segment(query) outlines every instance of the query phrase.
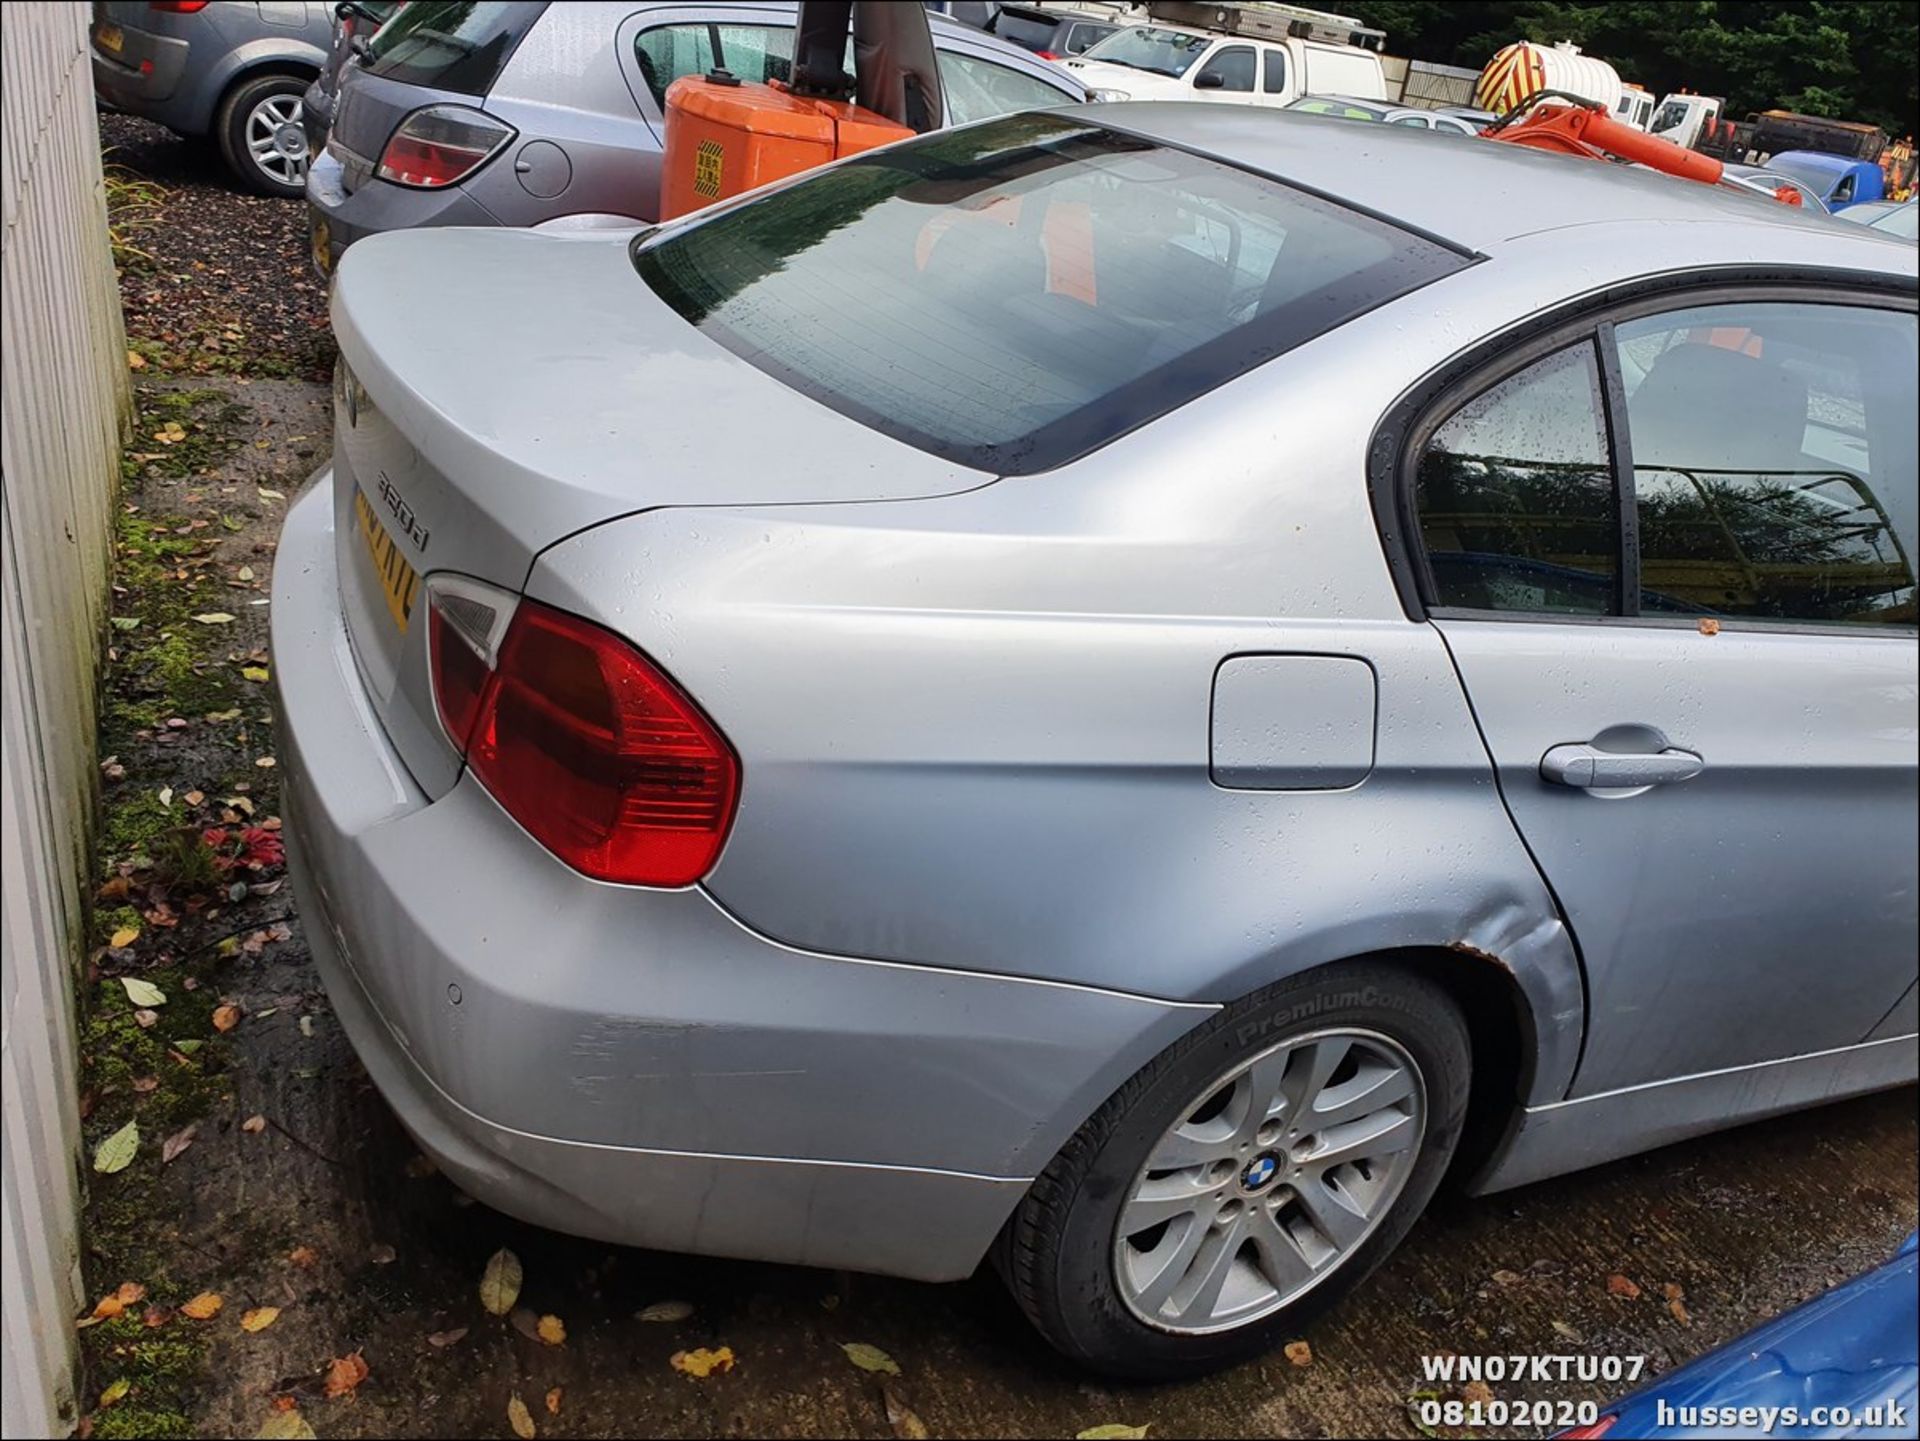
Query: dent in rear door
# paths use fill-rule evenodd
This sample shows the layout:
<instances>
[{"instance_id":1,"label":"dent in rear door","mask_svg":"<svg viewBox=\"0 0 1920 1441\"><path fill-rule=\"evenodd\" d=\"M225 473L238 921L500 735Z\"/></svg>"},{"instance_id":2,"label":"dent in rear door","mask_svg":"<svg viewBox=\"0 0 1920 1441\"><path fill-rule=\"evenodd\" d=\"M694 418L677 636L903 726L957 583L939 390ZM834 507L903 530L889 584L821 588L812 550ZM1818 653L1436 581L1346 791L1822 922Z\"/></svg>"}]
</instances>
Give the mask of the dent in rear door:
<instances>
[{"instance_id":1,"label":"dent in rear door","mask_svg":"<svg viewBox=\"0 0 1920 1441\"><path fill-rule=\"evenodd\" d=\"M1775 375L1789 347L1777 336L1761 370L1688 352L1647 390L1648 365L1633 374L1647 432L1636 456L1621 437L1631 399L1609 342L1576 341L1463 404L1429 440L1412 473L1427 592L1493 760L1506 807L1557 896L1583 953L1591 1000L1590 1035L1573 1091L1579 1095L1852 1044L1862 1039L1913 979L1916 674L1912 624L1912 572L1881 595L1890 624L1805 633L1742 615L1773 595L1788 612L1822 590L1790 572L1806 548L1793 528L1764 562L1758 533L1722 566L1702 562L1754 506L1776 514L1792 495L1764 480L1766 471L1803 469L1791 454L1764 468L1748 454L1703 482L1717 424L1681 459L1651 419L1663 385L1682 387L1667 407L1677 418L1707 414L1846 455L1813 437L1818 406ZM1659 343L1743 355L1767 320L1749 313L1743 326L1671 323ZM1892 423L1880 432L1882 490L1905 488L1904 514L1912 516L1911 398L1905 401L1905 450ZM1834 586L1906 559L1881 510L1875 560L1840 567ZM1593 786L1566 746L1590 746L1595 765L1648 784ZM1621 495L1643 544L1622 547ZM1802 395L1790 425L1777 413ZM1708 369L1734 384L1700 384Z\"/></svg>"}]
</instances>

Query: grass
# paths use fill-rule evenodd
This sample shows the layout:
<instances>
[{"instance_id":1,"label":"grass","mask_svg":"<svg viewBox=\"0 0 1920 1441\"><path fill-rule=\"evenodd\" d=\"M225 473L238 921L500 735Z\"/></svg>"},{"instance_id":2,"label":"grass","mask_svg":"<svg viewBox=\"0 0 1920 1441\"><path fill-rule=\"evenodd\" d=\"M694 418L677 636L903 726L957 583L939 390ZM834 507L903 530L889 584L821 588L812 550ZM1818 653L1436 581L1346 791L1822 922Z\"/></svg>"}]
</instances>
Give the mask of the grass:
<instances>
[{"instance_id":1,"label":"grass","mask_svg":"<svg viewBox=\"0 0 1920 1441\"><path fill-rule=\"evenodd\" d=\"M157 263L154 254L134 243L145 236L157 225L169 192L156 182L141 177L122 165L109 163L104 166L103 175L108 216L108 233L116 267L151 267Z\"/></svg>"}]
</instances>

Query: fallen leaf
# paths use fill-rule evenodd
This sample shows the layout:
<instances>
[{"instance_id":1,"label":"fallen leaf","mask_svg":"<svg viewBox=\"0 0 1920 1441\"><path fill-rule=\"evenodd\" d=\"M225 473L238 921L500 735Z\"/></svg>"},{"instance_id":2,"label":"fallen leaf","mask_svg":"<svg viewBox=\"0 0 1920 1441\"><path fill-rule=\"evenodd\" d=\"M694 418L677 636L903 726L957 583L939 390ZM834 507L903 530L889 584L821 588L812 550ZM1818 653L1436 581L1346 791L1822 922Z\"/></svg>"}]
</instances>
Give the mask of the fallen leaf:
<instances>
[{"instance_id":1,"label":"fallen leaf","mask_svg":"<svg viewBox=\"0 0 1920 1441\"><path fill-rule=\"evenodd\" d=\"M309 1014L299 1017L299 1027L303 1036L310 1038L314 1035L314 1017Z\"/></svg>"},{"instance_id":2,"label":"fallen leaf","mask_svg":"<svg viewBox=\"0 0 1920 1441\"><path fill-rule=\"evenodd\" d=\"M384 1265L393 1263L398 1258L394 1247L389 1244L381 1243L375 1245L370 1249L368 1257L370 1264Z\"/></svg>"},{"instance_id":3,"label":"fallen leaf","mask_svg":"<svg viewBox=\"0 0 1920 1441\"><path fill-rule=\"evenodd\" d=\"M159 1083L157 1077L153 1076L135 1078L130 1084L130 1089L137 1094L144 1094L149 1093L157 1089Z\"/></svg>"},{"instance_id":4,"label":"fallen leaf","mask_svg":"<svg viewBox=\"0 0 1920 1441\"><path fill-rule=\"evenodd\" d=\"M264 487L258 487L258 494L263 499L285 501L285 495L280 491Z\"/></svg>"},{"instance_id":5,"label":"fallen leaf","mask_svg":"<svg viewBox=\"0 0 1920 1441\"><path fill-rule=\"evenodd\" d=\"M1582 1344L1584 1339L1581 1333L1574 1327L1563 1320L1555 1319L1551 1324L1553 1331L1564 1339L1575 1344Z\"/></svg>"},{"instance_id":6,"label":"fallen leaf","mask_svg":"<svg viewBox=\"0 0 1920 1441\"><path fill-rule=\"evenodd\" d=\"M297 1400L292 1394L282 1394L274 1399L273 1406L276 1411L284 1412L297 1409Z\"/></svg>"},{"instance_id":7,"label":"fallen leaf","mask_svg":"<svg viewBox=\"0 0 1920 1441\"><path fill-rule=\"evenodd\" d=\"M176 1052L189 1056L197 1052L202 1047L203 1043L200 1039L189 1038L175 1042L173 1048Z\"/></svg>"},{"instance_id":8,"label":"fallen leaf","mask_svg":"<svg viewBox=\"0 0 1920 1441\"><path fill-rule=\"evenodd\" d=\"M267 1121L263 1114L255 1114L242 1123L242 1131L252 1134L263 1132L267 1125Z\"/></svg>"},{"instance_id":9,"label":"fallen leaf","mask_svg":"<svg viewBox=\"0 0 1920 1441\"><path fill-rule=\"evenodd\" d=\"M109 1408L115 1405L127 1395L131 1388L130 1378L122 1377L109 1384L100 1394L99 1407Z\"/></svg>"},{"instance_id":10,"label":"fallen leaf","mask_svg":"<svg viewBox=\"0 0 1920 1441\"><path fill-rule=\"evenodd\" d=\"M887 1419L895 1435L903 1441L927 1441L929 1433L925 1425L915 1413L905 1405L891 1387L883 1387L883 1400Z\"/></svg>"},{"instance_id":11,"label":"fallen leaf","mask_svg":"<svg viewBox=\"0 0 1920 1441\"><path fill-rule=\"evenodd\" d=\"M265 683L269 678L270 672L266 667L254 666L242 667L241 673L244 679L257 683Z\"/></svg>"},{"instance_id":12,"label":"fallen leaf","mask_svg":"<svg viewBox=\"0 0 1920 1441\"><path fill-rule=\"evenodd\" d=\"M1710 618L1701 618L1698 622L1698 632L1704 636L1718 635L1720 629L1719 620Z\"/></svg>"},{"instance_id":13,"label":"fallen leaf","mask_svg":"<svg viewBox=\"0 0 1920 1441\"><path fill-rule=\"evenodd\" d=\"M250 566L241 566L237 573L237 578L243 582L250 582L255 578L255 574L253 570Z\"/></svg>"},{"instance_id":14,"label":"fallen leaf","mask_svg":"<svg viewBox=\"0 0 1920 1441\"><path fill-rule=\"evenodd\" d=\"M1674 1319L1684 1326L1691 1326L1690 1314L1682 1299L1678 1297L1669 1298L1667 1308Z\"/></svg>"},{"instance_id":15,"label":"fallen leaf","mask_svg":"<svg viewBox=\"0 0 1920 1441\"><path fill-rule=\"evenodd\" d=\"M900 1367L886 1352L866 1343L843 1343L841 1349L852 1363L863 1370L894 1375L900 1375Z\"/></svg>"},{"instance_id":16,"label":"fallen leaf","mask_svg":"<svg viewBox=\"0 0 1920 1441\"><path fill-rule=\"evenodd\" d=\"M204 625L222 625L232 623L235 618L232 614L221 612L210 612L192 615L192 620Z\"/></svg>"},{"instance_id":17,"label":"fallen leaf","mask_svg":"<svg viewBox=\"0 0 1920 1441\"><path fill-rule=\"evenodd\" d=\"M532 1441L538 1434L530 1412L518 1394L514 1393L510 1397L507 1407L507 1413L510 1425L515 1435L523 1441Z\"/></svg>"},{"instance_id":18,"label":"fallen leaf","mask_svg":"<svg viewBox=\"0 0 1920 1441\"><path fill-rule=\"evenodd\" d=\"M93 1161L93 1169L100 1174L113 1174L125 1169L136 1156L140 1138L136 1121L131 1121L103 1140L96 1150Z\"/></svg>"},{"instance_id":19,"label":"fallen leaf","mask_svg":"<svg viewBox=\"0 0 1920 1441\"><path fill-rule=\"evenodd\" d=\"M1615 1273L1608 1276L1606 1280L1606 1289L1610 1295L1630 1300L1638 1298L1641 1293L1640 1287L1629 1278L1621 1274Z\"/></svg>"},{"instance_id":20,"label":"fallen leaf","mask_svg":"<svg viewBox=\"0 0 1920 1441\"><path fill-rule=\"evenodd\" d=\"M537 1337L548 1345L558 1346L564 1343L566 1336L564 1323L556 1315L547 1314L540 1316L537 1326Z\"/></svg>"},{"instance_id":21,"label":"fallen leaf","mask_svg":"<svg viewBox=\"0 0 1920 1441\"><path fill-rule=\"evenodd\" d=\"M560 1413L563 1396L563 1388L555 1387L546 1392L545 1403L548 1413L556 1416Z\"/></svg>"},{"instance_id":22,"label":"fallen leaf","mask_svg":"<svg viewBox=\"0 0 1920 1441\"><path fill-rule=\"evenodd\" d=\"M290 1251L288 1258L289 1262L297 1267L304 1269L311 1269L316 1263L318 1258L316 1252L310 1246L302 1245Z\"/></svg>"},{"instance_id":23,"label":"fallen leaf","mask_svg":"<svg viewBox=\"0 0 1920 1441\"><path fill-rule=\"evenodd\" d=\"M691 1351L678 1351L670 1359L670 1364L679 1371L698 1378L705 1378L716 1372L731 1371L736 1361L730 1347L723 1346L716 1349L701 1348Z\"/></svg>"},{"instance_id":24,"label":"fallen leaf","mask_svg":"<svg viewBox=\"0 0 1920 1441\"><path fill-rule=\"evenodd\" d=\"M142 1318L144 1326L151 1329L164 1325L171 1317L173 1313L165 1307L154 1306L148 1308Z\"/></svg>"},{"instance_id":25,"label":"fallen leaf","mask_svg":"<svg viewBox=\"0 0 1920 1441\"><path fill-rule=\"evenodd\" d=\"M1668 1282L1663 1284L1662 1291L1664 1298L1670 1301L1684 1299L1685 1291L1678 1283Z\"/></svg>"},{"instance_id":26,"label":"fallen leaf","mask_svg":"<svg viewBox=\"0 0 1920 1441\"><path fill-rule=\"evenodd\" d=\"M276 1321L280 1311L279 1307L263 1306L246 1311L241 1318L241 1325L243 1330L250 1333L256 1333L269 1327Z\"/></svg>"},{"instance_id":27,"label":"fallen leaf","mask_svg":"<svg viewBox=\"0 0 1920 1441\"><path fill-rule=\"evenodd\" d=\"M1504 1286L1509 1286L1518 1283L1524 1279L1520 1273L1507 1269L1501 1269L1494 1272L1491 1279L1497 1284Z\"/></svg>"},{"instance_id":28,"label":"fallen leaf","mask_svg":"<svg viewBox=\"0 0 1920 1441\"><path fill-rule=\"evenodd\" d=\"M166 995L159 987L146 980L133 977L121 977L121 983L129 1000L135 1005L141 1007L152 1007L166 1004Z\"/></svg>"},{"instance_id":29,"label":"fallen leaf","mask_svg":"<svg viewBox=\"0 0 1920 1441\"><path fill-rule=\"evenodd\" d=\"M212 1022L217 1031L224 1032L232 1030L241 1020L241 1012L237 1006L230 1004L223 1004L212 1012Z\"/></svg>"},{"instance_id":30,"label":"fallen leaf","mask_svg":"<svg viewBox=\"0 0 1920 1441\"><path fill-rule=\"evenodd\" d=\"M518 1258L510 1249L502 1248L493 1255L487 1263L479 1285L480 1298L486 1310L497 1316L508 1314L513 1308L519 1294L523 1278L522 1266Z\"/></svg>"},{"instance_id":31,"label":"fallen leaf","mask_svg":"<svg viewBox=\"0 0 1920 1441\"><path fill-rule=\"evenodd\" d=\"M635 1313L637 1319L644 1322L665 1323L676 1323L692 1316L695 1308L689 1303L677 1300L667 1300L653 1303Z\"/></svg>"},{"instance_id":32,"label":"fallen leaf","mask_svg":"<svg viewBox=\"0 0 1920 1441\"><path fill-rule=\"evenodd\" d=\"M426 1338L429 1344L436 1348L444 1348L456 1344L468 1334L468 1328L460 1327L449 1330L430 1333Z\"/></svg>"},{"instance_id":33,"label":"fallen leaf","mask_svg":"<svg viewBox=\"0 0 1920 1441\"><path fill-rule=\"evenodd\" d=\"M1076 1441L1131 1441L1136 1441L1147 1436L1149 1428L1147 1424L1136 1426L1114 1423L1107 1423L1077 1432Z\"/></svg>"},{"instance_id":34,"label":"fallen leaf","mask_svg":"<svg viewBox=\"0 0 1920 1441\"><path fill-rule=\"evenodd\" d=\"M109 946L114 949L120 949L130 945L139 938L140 932L139 927L122 927L114 932L109 942Z\"/></svg>"},{"instance_id":35,"label":"fallen leaf","mask_svg":"<svg viewBox=\"0 0 1920 1441\"><path fill-rule=\"evenodd\" d=\"M185 792L183 799L190 805L197 807L203 803L205 799L204 793L196 789Z\"/></svg>"},{"instance_id":36,"label":"fallen leaf","mask_svg":"<svg viewBox=\"0 0 1920 1441\"><path fill-rule=\"evenodd\" d=\"M349 1395L368 1377L369 1369L360 1350L346 1356L334 1359L330 1365L324 1387L325 1395L332 1400Z\"/></svg>"},{"instance_id":37,"label":"fallen leaf","mask_svg":"<svg viewBox=\"0 0 1920 1441\"><path fill-rule=\"evenodd\" d=\"M1309 1343L1304 1340L1297 1340L1286 1344L1283 1348L1283 1353L1288 1361L1297 1367L1309 1367L1314 1359Z\"/></svg>"},{"instance_id":38,"label":"fallen leaf","mask_svg":"<svg viewBox=\"0 0 1920 1441\"><path fill-rule=\"evenodd\" d=\"M197 1123L191 1123L163 1141L162 1156L162 1164L169 1164L185 1151L193 1142L197 1133Z\"/></svg>"},{"instance_id":39,"label":"fallen leaf","mask_svg":"<svg viewBox=\"0 0 1920 1441\"><path fill-rule=\"evenodd\" d=\"M257 1434L258 1441L315 1441L315 1433L298 1409L276 1409Z\"/></svg>"},{"instance_id":40,"label":"fallen leaf","mask_svg":"<svg viewBox=\"0 0 1920 1441\"><path fill-rule=\"evenodd\" d=\"M1462 1390L1462 1400L1468 1403L1484 1406L1493 1400L1492 1388L1485 1382L1476 1380L1467 1384Z\"/></svg>"},{"instance_id":41,"label":"fallen leaf","mask_svg":"<svg viewBox=\"0 0 1920 1441\"><path fill-rule=\"evenodd\" d=\"M194 1297L179 1308L181 1314L196 1320L208 1320L218 1314L225 1302L219 1293L203 1292Z\"/></svg>"},{"instance_id":42,"label":"fallen leaf","mask_svg":"<svg viewBox=\"0 0 1920 1441\"><path fill-rule=\"evenodd\" d=\"M273 768L276 764L276 759L271 756L261 756L256 759L254 763L257 768Z\"/></svg>"},{"instance_id":43,"label":"fallen leaf","mask_svg":"<svg viewBox=\"0 0 1920 1441\"><path fill-rule=\"evenodd\" d=\"M136 370L146 368L148 362L144 356L137 351L129 349L126 353L128 368Z\"/></svg>"},{"instance_id":44,"label":"fallen leaf","mask_svg":"<svg viewBox=\"0 0 1920 1441\"><path fill-rule=\"evenodd\" d=\"M151 1009L143 1008L135 1011L133 1017L137 1025L143 1029L148 1029L155 1025L159 1019L157 1012Z\"/></svg>"}]
</instances>

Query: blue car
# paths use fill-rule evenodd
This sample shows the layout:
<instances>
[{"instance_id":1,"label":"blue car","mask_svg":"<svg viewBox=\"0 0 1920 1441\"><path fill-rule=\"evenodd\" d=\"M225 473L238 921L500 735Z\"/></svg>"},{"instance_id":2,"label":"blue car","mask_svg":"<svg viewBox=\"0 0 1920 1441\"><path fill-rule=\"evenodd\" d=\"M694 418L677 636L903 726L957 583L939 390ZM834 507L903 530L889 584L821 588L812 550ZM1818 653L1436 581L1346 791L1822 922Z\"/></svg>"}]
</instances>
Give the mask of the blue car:
<instances>
[{"instance_id":1,"label":"blue car","mask_svg":"<svg viewBox=\"0 0 1920 1441\"><path fill-rule=\"evenodd\" d=\"M1595 1423L1562 1434L1567 1438L1669 1438L1766 1434L1772 1437L1915 1437L1920 1396L1920 1236L1910 1235L1892 1260L1759 1327L1735 1341L1676 1370L1606 1411Z\"/></svg>"},{"instance_id":2,"label":"blue car","mask_svg":"<svg viewBox=\"0 0 1920 1441\"><path fill-rule=\"evenodd\" d=\"M1839 212L1853 205L1882 200L1885 194L1884 174L1875 162L1814 151L1789 151L1777 153L1764 163L1766 170L1783 174L1805 185L1819 197L1830 212Z\"/></svg>"}]
</instances>

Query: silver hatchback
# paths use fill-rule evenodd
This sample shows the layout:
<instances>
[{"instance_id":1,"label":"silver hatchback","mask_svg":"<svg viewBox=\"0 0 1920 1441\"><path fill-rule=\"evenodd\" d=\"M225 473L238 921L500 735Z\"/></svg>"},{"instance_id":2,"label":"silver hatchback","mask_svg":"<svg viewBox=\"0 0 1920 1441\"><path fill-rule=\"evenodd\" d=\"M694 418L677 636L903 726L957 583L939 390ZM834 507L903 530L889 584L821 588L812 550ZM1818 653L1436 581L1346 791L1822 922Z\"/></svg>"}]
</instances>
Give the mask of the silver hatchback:
<instances>
[{"instance_id":1,"label":"silver hatchback","mask_svg":"<svg viewBox=\"0 0 1920 1441\"><path fill-rule=\"evenodd\" d=\"M334 457L288 513L271 609L293 879L328 991L375 1081L449 1176L503 1211L616 1242L952 1280L992 1256L1038 1329L1072 1358L1128 1376L1179 1376L1255 1354L1335 1301L1396 1246L1449 1170L1477 1192L1513 1186L1731 1124L1914 1079L1916 1068L1915 254L1865 233L1661 175L1376 125L1356 167L1348 127L1266 109L1139 104L1013 115L886 148L633 237L450 229L379 236L348 253L332 301L341 357Z\"/></svg>"},{"instance_id":2,"label":"silver hatchback","mask_svg":"<svg viewBox=\"0 0 1920 1441\"><path fill-rule=\"evenodd\" d=\"M425 226L478 225L528 226L569 216L611 216L651 222L658 214L666 89L675 79L720 67L749 82L784 78L790 65L795 6L790 0L725 3L647 0L617 6L580 0L453 4L445 0L416 0L375 33L366 58L348 65L339 78L331 136L307 178L315 262L324 272L352 242L368 234ZM949 123L963 123L1021 109L1082 102L1087 88L1062 68L983 32L938 15L930 17Z\"/></svg>"}]
</instances>

